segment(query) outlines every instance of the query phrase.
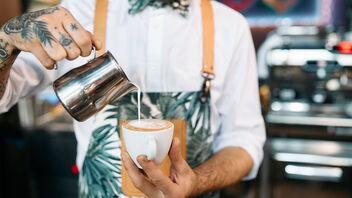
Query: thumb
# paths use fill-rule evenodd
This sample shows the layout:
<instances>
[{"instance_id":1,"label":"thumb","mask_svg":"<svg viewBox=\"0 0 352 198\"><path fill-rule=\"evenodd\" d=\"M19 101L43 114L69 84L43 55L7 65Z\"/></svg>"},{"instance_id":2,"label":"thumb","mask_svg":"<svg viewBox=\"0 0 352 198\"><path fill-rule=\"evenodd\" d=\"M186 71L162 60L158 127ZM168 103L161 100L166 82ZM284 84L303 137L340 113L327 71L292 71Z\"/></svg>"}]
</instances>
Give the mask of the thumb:
<instances>
[{"instance_id":1,"label":"thumb","mask_svg":"<svg viewBox=\"0 0 352 198\"><path fill-rule=\"evenodd\" d=\"M178 138L174 138L172 142L171 148L169 152L169 157L173 166L176 168L176 171L181 171L186 163L182 156L181 152L181 148L180 141Z\"/></svg>"}]
</instances>

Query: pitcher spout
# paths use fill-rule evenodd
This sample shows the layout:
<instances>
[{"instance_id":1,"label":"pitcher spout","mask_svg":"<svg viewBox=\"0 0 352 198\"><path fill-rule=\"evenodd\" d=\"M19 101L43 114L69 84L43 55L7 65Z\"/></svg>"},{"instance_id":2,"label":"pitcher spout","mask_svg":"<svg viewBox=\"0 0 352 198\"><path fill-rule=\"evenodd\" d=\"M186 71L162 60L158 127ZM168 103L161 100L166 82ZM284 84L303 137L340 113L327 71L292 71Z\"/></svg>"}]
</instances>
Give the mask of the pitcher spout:
<instances>
[{"instance_id":1,"label":"pitcher spout","mask_svg":"<svg viewBox=\"0 0 352 198\"><path fill-rule=\"evenodd\" d=\"M124 96L134 91L137 91L138 89L138 87L134 84L128 81L129 82L125 82L121 87L117 88L116 87L116 91L113 94L110 100L109 99L110 103L113 103L117 101L123 97Z\"/></svg>"}]
</instances>

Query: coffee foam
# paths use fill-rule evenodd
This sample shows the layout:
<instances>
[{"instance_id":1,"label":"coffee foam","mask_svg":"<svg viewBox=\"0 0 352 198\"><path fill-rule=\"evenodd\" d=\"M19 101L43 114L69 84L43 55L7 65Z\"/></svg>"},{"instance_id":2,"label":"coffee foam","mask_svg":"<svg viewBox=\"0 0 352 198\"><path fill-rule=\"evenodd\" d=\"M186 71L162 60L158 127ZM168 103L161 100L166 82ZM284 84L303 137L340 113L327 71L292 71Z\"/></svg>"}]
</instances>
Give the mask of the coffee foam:
<instances>
[{"instance_id":1,"label":"coffee foam","mask_svg":"<svg viewBox=\"0 0 352 198\"><path fill-rule=\"evenodd\" d=\"M166 129L171 127L172 125L172 123L168 121L164 120L150 119L143 119L141 120L133 120L124 125L124 127L130 130L141 131L141 132L156 131Z\"/></svg>"}]
</instances>

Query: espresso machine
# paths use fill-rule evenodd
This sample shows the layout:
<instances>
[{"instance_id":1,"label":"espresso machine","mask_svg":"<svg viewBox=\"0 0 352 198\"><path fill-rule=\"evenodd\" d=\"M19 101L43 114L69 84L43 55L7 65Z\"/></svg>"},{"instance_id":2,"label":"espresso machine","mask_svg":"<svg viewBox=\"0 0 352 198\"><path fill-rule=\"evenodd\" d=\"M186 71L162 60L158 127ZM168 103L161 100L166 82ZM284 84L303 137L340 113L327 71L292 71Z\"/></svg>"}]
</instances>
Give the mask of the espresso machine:
<instances>
[{"instance_id":1,"label":"espresso machine","mask_svg":"<svg viewBox=\"0 0 352 198\"><path fill-rule=\"evenodd\" d=\"M343 47L347 48L348 41L342 44L347 46L341 46L338 36L334 33L330 34L316 27L285 27L277 30L272 37L281 38L280 46L274 46L266 52L265 58L267 69L267 83L270 88L270 104L266 118L269 123L282 123L299 125L332 126L348 127L352 125L352 55L347 52L341 54L338 49Z\"/></svg>"},{"instance_id":2,"label":"espresso machine","mask_svg":"<svg viewBox=\"0 0 352 198\"><path fill-rule=\"evenodd\" d=\"M266 89L266 95L267 104L265 118L267 126L268 140L265 149L265 157L263 162L260 193L264 197L282 197L288 186L293 192L291 197L314 197L320 193L324 193L329 197L351 197L352 191L349 186L352 182L352 42L352 34L347 32L342 35L340 33L316 27L293 27L280 27L270 34L258 53L259 72L262 84L261 91ZM290 197L287 193L285 197Z\"/></svg>"}]
</instances>

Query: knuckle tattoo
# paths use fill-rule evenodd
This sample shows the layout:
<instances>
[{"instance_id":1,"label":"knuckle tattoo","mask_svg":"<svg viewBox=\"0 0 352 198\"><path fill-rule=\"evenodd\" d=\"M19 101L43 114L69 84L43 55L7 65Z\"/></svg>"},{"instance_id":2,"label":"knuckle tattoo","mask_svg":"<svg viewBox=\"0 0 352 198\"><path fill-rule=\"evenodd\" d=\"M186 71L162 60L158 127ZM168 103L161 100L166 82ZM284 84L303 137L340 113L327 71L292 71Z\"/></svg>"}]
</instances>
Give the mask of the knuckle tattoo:
<instances>
[{"instance_id":1,"label":"knuckle tattoo","mask_svg":"<svg viewBox=\"0 0 352 198\"><path fill-rule=\"evenodd\" d=\"M75 23L71 23L70 25L70 29L71 31L75 31L78 30L78 25Z\"/></svg>"},{"instance_id":2,"label":"knuckle tattoo","mask_svg":"<svg viewBox=\"0 0 352 198\"><path fill-rule=\"evenodd\" d=\"M67 35L60 33L60 35L59 42L62 46L67 47L73 42L71 38Z\"/></svg>"}]
</instances>

